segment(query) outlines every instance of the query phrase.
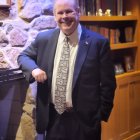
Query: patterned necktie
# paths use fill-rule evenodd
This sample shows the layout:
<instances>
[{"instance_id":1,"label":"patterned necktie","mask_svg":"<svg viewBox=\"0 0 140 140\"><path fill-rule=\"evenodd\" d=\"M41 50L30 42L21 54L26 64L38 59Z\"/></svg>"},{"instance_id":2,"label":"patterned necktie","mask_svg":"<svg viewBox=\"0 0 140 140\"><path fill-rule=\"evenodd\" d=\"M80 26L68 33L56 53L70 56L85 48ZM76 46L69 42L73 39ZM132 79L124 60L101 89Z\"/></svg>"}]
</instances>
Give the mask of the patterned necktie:
<instances>
[{"instance_id":1,"label":"patterned necktie","mask_svg":"<svg viewBox=\"0 0 140 140\"><path fill-rule=\"evenodd\" d=\"M69 66L69 62L70 50L68 42L68 38L67 36L64 40L64 43L61 55L60 61L58 67L56 81L55 96L55 108L59 114L61 114L64 112L66 105L65 107L66 103L66 90L68 78Z\"/></svg>"}]
</instances>

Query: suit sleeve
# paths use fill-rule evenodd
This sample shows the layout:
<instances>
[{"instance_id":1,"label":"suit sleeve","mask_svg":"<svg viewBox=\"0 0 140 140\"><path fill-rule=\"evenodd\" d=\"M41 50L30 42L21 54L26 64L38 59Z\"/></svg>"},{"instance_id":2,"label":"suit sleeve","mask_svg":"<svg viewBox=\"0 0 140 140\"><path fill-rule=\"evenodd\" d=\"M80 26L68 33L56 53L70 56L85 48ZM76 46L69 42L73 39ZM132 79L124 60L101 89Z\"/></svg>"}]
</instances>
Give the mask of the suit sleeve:
<instances>
[{"instance_id":1,"label":"suit sleeve","mask_svg":"<svg viewBox=\"0 0 140 140\"><path fill-rule=\"evenodd\" d=\"M35 70L33 69L38 68L37 63L36 65L37 57L37 38L31 43L32 44L28 47L22 52L20 54L18 57L17 61L19 65L19 66L23 72L23 73L25 76L26 80L30 83L34 82L34 79L31 74L32 70Z\"/></svg>"},{"instance_id":2,"label":"suit sleeve","mask_svg":"<svg viewBox=\"0 0 140 140\"><path fill-rule=\"evenodd\" d=\"M109 42L106 38L102 43L100 50L100 70L101 90L100 95L101 93L101 117L103 121L107 121L109 117L113 106L113 102L116 85L116 82L114 68L111 58L111 52Z\"/></svg>"}]
</instances>

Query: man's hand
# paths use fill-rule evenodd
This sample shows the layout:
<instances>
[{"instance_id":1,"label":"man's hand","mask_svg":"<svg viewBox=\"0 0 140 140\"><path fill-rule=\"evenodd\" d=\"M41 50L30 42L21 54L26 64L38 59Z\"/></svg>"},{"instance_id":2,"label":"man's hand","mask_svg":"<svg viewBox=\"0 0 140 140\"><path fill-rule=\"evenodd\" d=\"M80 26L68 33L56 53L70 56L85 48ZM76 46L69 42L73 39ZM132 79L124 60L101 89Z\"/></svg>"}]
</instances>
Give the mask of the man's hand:
<instances>
[{"instance_id":1,"label":"man's hand","mask_svg":"<svg viewBox=\"0 0 140 140\"><path fill-rule=\"evenodd\" d=\"M38 68L37 68L32 71L32 75L35 79L37 82L42 82L43 83L46 79L47 81L47 77L46 72Z\"/></svg>"}]
</instances>

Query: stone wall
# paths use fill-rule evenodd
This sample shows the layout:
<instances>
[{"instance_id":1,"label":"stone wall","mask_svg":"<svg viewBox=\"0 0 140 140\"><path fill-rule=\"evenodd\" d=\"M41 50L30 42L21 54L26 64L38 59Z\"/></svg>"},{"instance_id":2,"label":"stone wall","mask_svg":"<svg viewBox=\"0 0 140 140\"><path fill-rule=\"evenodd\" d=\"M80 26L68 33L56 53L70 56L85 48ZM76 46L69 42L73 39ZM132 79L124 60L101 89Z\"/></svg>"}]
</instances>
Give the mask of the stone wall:
<instances>
[{"instance_id":1,"label":"stone wall","mask_svg":"<svg viewBox=\"0 0 140 140\"><path fill-rule=\"evenodd\" d=\"M0 70L3 69L17 68L18 67L17 62L17 58L20 52L24 49L29 46L38 33L38 32L54 28L57 26L53 16L53 0L11 0L11 4L10 8L0 8Z\"/></svg>"},{"instance_id":2,"label":"stone wall","mask_svg":"<svg viewBox=\"0 0 140 140\"><path fill-rule=\"evenodd\" d=\"M38 32L51 29L56 27L57 26L53 16L53 0L11 0L11 4L10 8L0 8L0 70L4 69L8 69L17 68L18 66L17 62L17 58L20 52L30 45L30 44L35 38L38 33ZM8 128L1 132L0 133L0 139L4 139L19 140L35 140L37 135L36 133L35 126L35 117L34 113L35 107L36 85L34 82L32 86L30 85L26 94L23 94L27 96L26 97L25 103L22 96L22 92L17 92L17 89L15 89L15 94L19 96L19 97L23 99L24 104L25 105L21 104L20 98L15 101L21 105L22 106L14 106L14 108L7 113L9 113L8 117L10 117L10 120L6 120L4 123L2 127L5 126ZM4 110L7 110L7 102L5 102L6 99L0 97L1 101L4 105ZM21 112L17 114L12 115L13 111L14 110L20 110ZM24 88L20 82L17 83L21 86L19 90L23 90ZM11 93L8 95L12 95L11 91L7 85L7 88L5 88ZM10 102L13 103L14 101L10 99ZM0 92L2 88L3 89L4 88L0 87ZM14 125L14 120L16 120L16 122ZM13 85L17 87L17 84ZM21 117L21 120L17 119ZM41 138L44 135L40 135ZM1 126L3 124L1 123L0 123ZM5 122L7 122L6 126ZM0 112L1 113L3 114L3 112ZM6 94L8 93L3 93ZM17 129L18 126L18 131Z\"/></svg>"}]
</instances>

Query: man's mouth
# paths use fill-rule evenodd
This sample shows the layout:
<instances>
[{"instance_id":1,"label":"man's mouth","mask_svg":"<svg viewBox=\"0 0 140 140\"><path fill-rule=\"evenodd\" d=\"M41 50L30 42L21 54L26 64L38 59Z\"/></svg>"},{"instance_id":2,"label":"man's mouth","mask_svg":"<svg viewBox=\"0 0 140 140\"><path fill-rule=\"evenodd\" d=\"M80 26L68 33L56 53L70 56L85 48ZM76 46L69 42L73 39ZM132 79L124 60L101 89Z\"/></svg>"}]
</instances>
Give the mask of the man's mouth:
<instances>
[{"instance_id":1,"label":"man's mouth","mask_svg":"<svg viewBox=\"0 0 140 140\"><path fill-rule=\"evenodd\" d=\"M63 23L67 25L71 24L72 22L72 20L66 19L67 20L63 19L62 18L61 23Z\"/></svg>"}]
</instances>

